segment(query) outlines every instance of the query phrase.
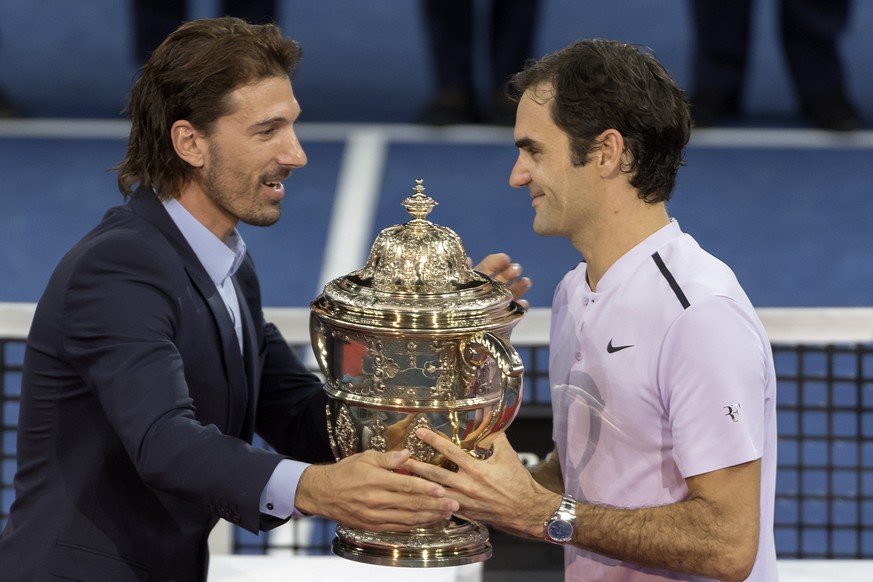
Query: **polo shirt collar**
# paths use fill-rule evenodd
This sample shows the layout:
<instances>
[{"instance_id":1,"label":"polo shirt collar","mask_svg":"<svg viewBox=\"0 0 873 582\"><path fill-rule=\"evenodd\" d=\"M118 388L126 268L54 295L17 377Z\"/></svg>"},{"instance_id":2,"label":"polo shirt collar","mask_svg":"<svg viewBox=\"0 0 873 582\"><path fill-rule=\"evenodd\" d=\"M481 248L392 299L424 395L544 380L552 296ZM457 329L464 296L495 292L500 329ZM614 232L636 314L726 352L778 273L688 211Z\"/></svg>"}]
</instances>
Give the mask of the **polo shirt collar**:
<instances>
[{"instance_id":1,"label":"polo shirt collar","mask_svg":"<svg viewBox=\"0 0 873 582\"><path fill-rule=\"evenodd\" d=\"M620 285L624 280L628 279L641 263L650 260L651 256L671 240L684 235L675 219L671 218L669 223L653 233L618 259L607 271L597 283L597 293L606 292Z\"/></svg>"}]
</instances>

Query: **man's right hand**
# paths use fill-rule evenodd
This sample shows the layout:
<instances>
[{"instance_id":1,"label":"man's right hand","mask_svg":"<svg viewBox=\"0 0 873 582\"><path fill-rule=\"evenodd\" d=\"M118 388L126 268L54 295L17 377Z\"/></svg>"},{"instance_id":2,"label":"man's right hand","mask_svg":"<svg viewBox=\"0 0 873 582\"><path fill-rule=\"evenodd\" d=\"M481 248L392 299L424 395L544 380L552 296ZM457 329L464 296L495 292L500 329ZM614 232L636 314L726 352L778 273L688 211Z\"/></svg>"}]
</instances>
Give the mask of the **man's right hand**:
<instances>
[{"instance_id":1,"label":"man's right hand","mask_svg":"<svg viewBox=\"0 0 873 582\"><path fill-rule=\"evenodd\" d=\"M406 531L445 519L460 508L458 502L447 497L445 489L440 485L415 476L395 472L411 457L408 450L385 452L367 451L345 458L333 465L312 465L304 471L299 481L294 506L303 513L325 517L352 528L373 531Z\"/></svg>"}]
</instances>

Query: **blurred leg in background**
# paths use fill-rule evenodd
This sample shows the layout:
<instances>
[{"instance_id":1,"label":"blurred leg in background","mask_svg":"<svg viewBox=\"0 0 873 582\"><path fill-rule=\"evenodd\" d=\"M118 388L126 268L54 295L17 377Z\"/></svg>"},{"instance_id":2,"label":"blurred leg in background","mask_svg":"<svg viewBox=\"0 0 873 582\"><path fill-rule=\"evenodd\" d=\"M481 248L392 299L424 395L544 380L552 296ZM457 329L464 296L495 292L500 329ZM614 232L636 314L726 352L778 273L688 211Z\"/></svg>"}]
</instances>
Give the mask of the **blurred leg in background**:
<instances>
[{"instance_id":1,"label":"blurred leg in background","mask_svg":"<svg viewBox=\"0 0 873 582\"><path fill-rule=\"evenodd\" d=\"M520 71L525 61L533 57L533 48L538 9L538 0L492 0L491 59L491 83L490 107L486 114L485 121L496 125L514 125L517 104L506 97L504 87L508 77Z\"/></svg>"},{"instance_id":2,"label":"blurred leg in background","mask_svg":"<svg viewBox=\"0 0 873 582\"><path fill-rule=\"evenodd\" d=\"M135 55L139 63L144 63L155 48L187 18L187 2L183 0L133 0L133 14L135 26ZM236 16L254 24L274 21L276 13L276 0L225 0L221 3L223 15Z\"/></svg>"},{"instance_id":3,"label":"blurred leg in background","mask_svg":"<svg viewBox=\"0 0 873 582\"><path fill-rule=\"evenodd\" d=\"M0 87L0 119L5 118L13 118L18 116L18 110L10 97L5 92L1 84Z\"/></svg>"},{"instance_id":4,"label":"blurred leg in background","mask_svg":"<svg viewBox=\"0 0 873 582\"><path fill-rule=\"evenodd\" d=\"M780 28L779 33L789 71L801 105L801 112L819 128L842 131L858 129L862 122L846 91L842 65L837 45L839 36L845 31L849 16L849 0L781 0L779 7ZM752 7L752 0L692 0L691 9L696 49L692 64L693 87L692 96L693 110L696 126L705 126L717 124L739 114L749 55Z\"/></svg>"},{"instance_id":5,"label":"blurred leg in background","mask_svg":"<svg viewBox=\"0 0 873 582\"><path fill-rule=\"evenodd\" d=\"M474 64L474 46L477 35L489 32L475 29L474 0L424 0L423 6L427 38L437 90L436 94L423 113L421 122L431 125L466 124L483 122L503 125L514 124L515 104L503 97L503 86L508 76L520 70L525 60L531 57L538 10L538 0L491 0L489 24L491 28L489 48L487 82L489 94L484 97L485 107L480 109L477 104Z\"/></svg>"},{"instance_id":6,"label":"blurred leg in background","mask_svg":"<svg viewBox=\"0 0 873 582\"><path fill-rule=\"evenodd\" d=\"M847 131L860 128L862 120L847 94L842 63L838 50L837 40L847 27L850 11L849 0L781 0L781 33L789 70L800 99L802 111L820 128L842 131Z\"/></svg>"},{"instance_id":7,"label":"blurred leg in background","mask_svg":"<svg viewBox=\"0 0 873 582\"><path fill-rule=\"evenodd\" d=\"M739 112L749 54L751 22L751 0L732 0L725 2L718 0L692 0L691 5L694 30L695 50L692 62L692 105L696 126L709 126L736 116Z\"/></svg>"},{"instance_id":8,"label":"blurred leg in background","mask_svg":"<svg viewBox=\"0 0 873 582\"><path fill-rule=\"evenodd\" d=\"M10 97L4 92L2 87L0 87L0 118L12 118L17 117L18 113L16 108Z\"/></svg>"}]
</instances>

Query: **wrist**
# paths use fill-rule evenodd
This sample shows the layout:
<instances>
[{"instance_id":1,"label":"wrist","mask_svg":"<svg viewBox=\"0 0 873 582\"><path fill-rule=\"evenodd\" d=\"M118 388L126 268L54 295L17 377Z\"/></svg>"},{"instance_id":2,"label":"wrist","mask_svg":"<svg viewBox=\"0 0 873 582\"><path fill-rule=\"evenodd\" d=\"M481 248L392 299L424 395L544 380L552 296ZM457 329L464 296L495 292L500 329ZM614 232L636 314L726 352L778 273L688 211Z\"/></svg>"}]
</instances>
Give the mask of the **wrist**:
<instances>
[{"instance_id":1,"label":"wrist","mask_svg":"<svg viewBox=\"0 0 873 582\"><path fill-rule=\"evenodd\" d=\"M313 495L313 492L318 491L319 473L321 467L317 465L310 465L301 473L297 486L294 502L294 506L296 510L306 515L320 515L317 508L317 496Z\"/></svg>"},{"instance_id":2,"label":"wrist","mask_svg":"<svg viewBox=\"0 0 873 582\"><path fill-rule=\"evenodd\" d=\"M543 526L545 531L543 537L546 541L561 545L572 543L574 537L576 526L576 503L574 498L565 494L561 499L560 503L551 516L544 522Z\"/></svg>"}]
</instances>

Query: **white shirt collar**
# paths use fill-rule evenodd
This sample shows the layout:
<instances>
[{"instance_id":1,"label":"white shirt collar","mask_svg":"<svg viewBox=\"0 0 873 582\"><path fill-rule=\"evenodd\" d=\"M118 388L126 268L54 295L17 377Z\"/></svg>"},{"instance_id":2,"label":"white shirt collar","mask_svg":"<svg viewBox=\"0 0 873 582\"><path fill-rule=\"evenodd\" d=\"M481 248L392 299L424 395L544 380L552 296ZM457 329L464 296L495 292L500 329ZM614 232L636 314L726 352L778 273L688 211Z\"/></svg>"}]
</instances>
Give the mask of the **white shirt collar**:
<instances>
[{"instance_id":1,"label":"white shirt collar","mask_svg":"<svg viewBox=\"0 0 873 582\"><path fill-rule=\"evenodd\" d=\"M677 220L671 217L669 223L653 233L630 250L612 264L597 284L597 293L605 292L620 284L643 262L648 259L669 240L684 235Z\"/></svg>"}]
</instances>

